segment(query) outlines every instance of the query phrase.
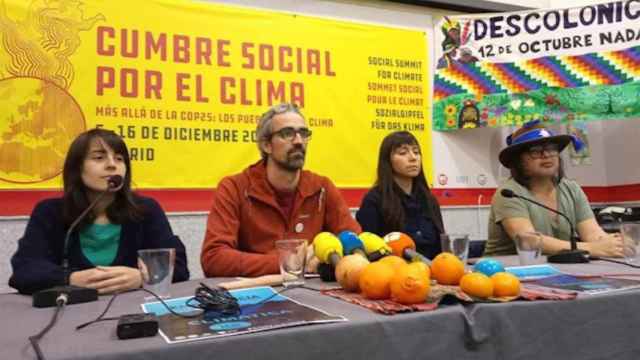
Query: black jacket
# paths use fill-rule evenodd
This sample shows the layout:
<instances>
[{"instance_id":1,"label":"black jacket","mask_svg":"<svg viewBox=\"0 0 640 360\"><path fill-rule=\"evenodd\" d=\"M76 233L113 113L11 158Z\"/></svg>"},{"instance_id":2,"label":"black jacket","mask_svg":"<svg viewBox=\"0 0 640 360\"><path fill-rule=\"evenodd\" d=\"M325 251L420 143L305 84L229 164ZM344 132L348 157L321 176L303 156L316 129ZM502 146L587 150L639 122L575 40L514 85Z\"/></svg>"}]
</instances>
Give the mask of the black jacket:
<instances>
[{"instance_id":1,"label":"black jacket","mask_svg":"<svg viewBox=\"0 0 640 360\"><path fill-rule=\"evenodd\" d=\"M394 231L400 231L408 234L414 240L418 252L430 259L441 252L440 234L444 233L444 227L440 207L435 197L431 195L419 194L415 191L411 196L404 194L397 195L402 197L402 202L405 213L405 224L403 228L391 228L385 224L384 218L382 212L382 196L380 191L376 186L367 193L363 199L360 207L356 214L356 218L360 224L363 231L367 231L382 236Z\"/></svg>"},{"instance_id":2,"label":"black jacket","mask_svg":"<svg viewBox=\"0 0 640 360\"><path fill-rule=\"evenodd\" d=\"M18 243L18 248L11 261L13 271L8 284L22 293L28 294L57 285L64 285L68 280L61 266L63 254L64 240L67 228L64 224L62 216L63 203L61 198L41 200L34 208L23 236ZM176 254L173 282L188 280L189 274L184 246L180 239L172 233L170 225L164 212L156 201L150 198L136 197L144 211L143 220L136 222L127 222L122 224L119 249L112 265L137 268L137 251L141 249L162 248L175 248ZM69 266L72 271L84 270L95 266L83 255L77 230L73 232L69 242Z\"/></svg>"}]
</instances>

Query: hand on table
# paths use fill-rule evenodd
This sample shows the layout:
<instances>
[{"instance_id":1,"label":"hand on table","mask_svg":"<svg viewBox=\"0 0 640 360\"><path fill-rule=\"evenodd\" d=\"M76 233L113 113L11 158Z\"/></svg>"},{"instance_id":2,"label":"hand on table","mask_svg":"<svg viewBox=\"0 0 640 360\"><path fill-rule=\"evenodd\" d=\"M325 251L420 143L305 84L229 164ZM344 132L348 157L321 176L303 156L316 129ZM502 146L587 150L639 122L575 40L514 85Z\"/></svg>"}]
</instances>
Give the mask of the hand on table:
<instances>
[{"instance_id":1,"label":"hand on table","mask_svg":"<svg viewBox=\"0 0 640 360\"><path fill-rule=\"evenodd\" d=\"M307 248L306 257L306 261L305 272L308 273L317 273L317 269L320 261L319 260L315 255L314 251L314 247L311 243Z\"/></svg>"},{"instance_id":2,"label":"hand on table","mask_svg":"<svg viewBox=\"0 0 640 360\"><path fill-rule=\"evenodd\" d=\"M139 269L123 266L99 266L95 268L79 271L72 273L70 277L70 284L85 287L97 289L100 294L106 294L133 289L141 287L142 281Z\"/></svg>"},{"instance_id":3,"label":"hand on table","mask_svg":"<svg viewBox=\"0 0 640 360\"><path fill-rule=\"evenodd\" d=\"M587 249L592 256L607 257L623 257L624 255L626 245L622 237L618 232L613 234L609 234L602 236L595 241L589 243L589 248Z\"/></svg>"}]
</instances>

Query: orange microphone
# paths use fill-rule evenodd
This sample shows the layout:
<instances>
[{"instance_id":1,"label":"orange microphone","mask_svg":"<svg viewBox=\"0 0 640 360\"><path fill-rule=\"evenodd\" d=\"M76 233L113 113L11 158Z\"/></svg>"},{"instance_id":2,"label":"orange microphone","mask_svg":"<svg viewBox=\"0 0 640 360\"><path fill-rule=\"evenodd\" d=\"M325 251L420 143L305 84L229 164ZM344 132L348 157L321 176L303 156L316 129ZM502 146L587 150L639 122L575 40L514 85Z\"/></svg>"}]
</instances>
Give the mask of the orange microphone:
<instances>
[{"instance_id":1,"label":"orange microphone","mask_svg":"<svg viewBox=\"0 0 640 360\"><path fill-rule=\"evenodd\" d=\"M391 232L384 237L385 242L390 246L394 255L401 257L411 262L418 261L422 262L428 265L432 264L428 259L421 254L416 251L416 247L414 242L411 237L404 233L400 232Z\"/></svg>"}]
</instances>

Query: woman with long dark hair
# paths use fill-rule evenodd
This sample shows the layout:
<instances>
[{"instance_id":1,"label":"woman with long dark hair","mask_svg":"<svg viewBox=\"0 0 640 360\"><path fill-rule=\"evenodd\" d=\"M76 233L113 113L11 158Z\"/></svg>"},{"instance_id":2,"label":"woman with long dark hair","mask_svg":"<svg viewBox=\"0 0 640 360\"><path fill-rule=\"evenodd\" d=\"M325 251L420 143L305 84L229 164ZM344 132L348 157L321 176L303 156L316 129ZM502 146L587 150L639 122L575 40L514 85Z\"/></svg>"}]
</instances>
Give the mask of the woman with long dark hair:
<instances>
[{"instance_id":1,"label":"woman with long dark hair","mask_svg":"<svg viewBox=\"0 0 640 360\"><path fill-rule=\"evenodd\" d=\"M595 256L619 257L623 255L624 242L619 234L607 234L597 223L586 196L578 183L565 177L562 160L559 154L572 142L580 148L581 143L571 135L556 135L537 120L527 123L506 138L507 146L499 153L499 161L511 171L511 178L499 187L493 197L489 220L489 237L484 254L490 256L516 254L515 238L518 233L536 231L542 234L543 252L547 254L555 254L570 248L571 230L573 224L581 240L577 246L579 250L584 250ZM566 215L571 223L557 215L539 206L515 197L508 198L500 195L505 188L516 194L535 200Z\"/></svg>"},{"instance_id":2,"label":"woman with long dark hair","mask_svg":"<svg viewBox=\"0 0 640 360\"><path fill-rule=\"evenodd\" d=\"M79 135L72 143L66 157L63 170L64 193L62 198L47 199L38 203L33 210L23 237L19 240L18 249L11 259L13 273L8 283L20 292L29 294L52 286L69 284L97 289L99 293L111 293L141 287L141 276L137 266L137 253L138 249L174 248L176 253L173 281L183 281L189 278L184 245L173 233L164 212L155 200L137 195L131 191L131 165L128 151L123 139L110 130L93 129ZM65 235L71 225L85 209L105 191L94 207L73 231L68 248L69 271L64 271L62 266ZM121 184L107 191L115 175L121 177Z\"/></svg>"},{"instance_id":3,"label":"woman with long dark hair","mask_svg":"<svg viewBox=\"0 0 640 360\"><path fill-rule=\"evenodd\" d=\"M430 191L422 167L421 149L416 139L411 133L404 131L399 131L389 134L384 138L380 147L377 169L377 179L374 185L365 196L357 213L356 217L363 230L383 236L389 232L398 231L407 233L415 241L418 252L431 259L441 252L440 234L444 232L444 228L439 205L436 198Z\"/></svg>"}]
</instances>

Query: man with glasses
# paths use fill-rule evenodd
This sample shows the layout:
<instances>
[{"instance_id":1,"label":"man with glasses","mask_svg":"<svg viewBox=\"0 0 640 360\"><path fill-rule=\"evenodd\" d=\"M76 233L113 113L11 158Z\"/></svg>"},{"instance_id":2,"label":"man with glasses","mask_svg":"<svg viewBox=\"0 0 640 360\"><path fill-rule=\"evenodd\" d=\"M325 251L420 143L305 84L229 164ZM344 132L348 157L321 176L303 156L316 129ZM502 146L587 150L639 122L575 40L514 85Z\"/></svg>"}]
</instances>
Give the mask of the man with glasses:
<instances>
[{"instance_id":1,"label":"man with glasses","mask_svg":"<svg viewBox=\"0 0 640 360\"><path fill-rule=\"evenodd\" d=\"M256 276L279 273L278 255L275 246L275 241L283 239L305 239L310 243L318 232L326 231L336 233L346 230L360 232L360 227L353 217L335 185L327 178L303 169L308 145L312 133L298 107L293 104L279 104L263 114L257 126L257 143L262 159L239 174L223 178L215 191L213 205L208 219L207 228L201 254L201 265L206 276Z\"/></svg>"},{"instance_id":2,"label":"man with glasses","mask_svg":"<svg viewBox=\"0 0 640 360\"><path fill-rule=\"evenodd\" d=\"M623 257L623 241L619 234L606 234L596 221L585 194L576 182L565 177L563 164L559 154L571 142L578 148L582 145L577 138L569 135L556 135L545 127L540 121L531 121L507 137L507 147L500 152L499 159L503 166L511 170L511 178L498 188L493 198L489 220L489 239L486 245L484 254L488 256L516 254L514 239L518 233L536 231L542 234L543 252L547 254L554 254L570 247L571 228L565 219L541 207L516 197L508 198L501 195L502 189L509 189L514 193L537 201L568 216L579 235L578 249L588 251L592 256Z\"/></svg>"}]
</instances>

